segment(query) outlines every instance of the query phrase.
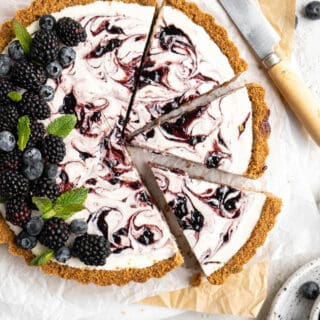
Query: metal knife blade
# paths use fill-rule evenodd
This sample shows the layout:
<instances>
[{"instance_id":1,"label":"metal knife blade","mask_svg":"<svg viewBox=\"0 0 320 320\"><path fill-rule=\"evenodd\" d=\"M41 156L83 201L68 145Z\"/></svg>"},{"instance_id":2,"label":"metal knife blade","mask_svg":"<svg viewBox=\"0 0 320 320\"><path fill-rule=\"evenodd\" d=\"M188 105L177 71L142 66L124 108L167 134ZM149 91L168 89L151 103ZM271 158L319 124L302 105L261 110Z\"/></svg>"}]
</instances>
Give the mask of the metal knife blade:
<instances>
[{"instance_id":1,"label":"metal knife blade","mask_svg":"<svg viewBox=\"0 0 320 320\"><path fill-rule=\"evenodd\" d=\"M244 37L262 61L264 59L273 52L274 45L280 41L280 38L278 34L273 28L263 14L258 4L255 0L219 0L222 5L229 15Z\"/></svg>"}]
</instances>

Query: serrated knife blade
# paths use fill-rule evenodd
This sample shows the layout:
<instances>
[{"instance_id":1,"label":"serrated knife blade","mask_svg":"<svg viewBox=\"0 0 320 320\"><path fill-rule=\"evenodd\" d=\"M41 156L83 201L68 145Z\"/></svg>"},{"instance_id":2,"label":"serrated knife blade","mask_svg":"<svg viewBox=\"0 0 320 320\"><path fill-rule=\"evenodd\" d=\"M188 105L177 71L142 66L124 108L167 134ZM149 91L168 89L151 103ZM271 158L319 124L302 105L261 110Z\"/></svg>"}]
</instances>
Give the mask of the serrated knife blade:
<instances>
[{"instance_id":1,"label":"serrated knife blade","mask_svg":"<svg viewBox=\"0 0 320 320\"><path fill-rule=\"evenodd\" d=\"M220 0L220 2L239 30L261 60L264 60L268 55L272 54L274 46L280 41L280 37L263 14L256 0Z\"/></svg>"}]
</instances>

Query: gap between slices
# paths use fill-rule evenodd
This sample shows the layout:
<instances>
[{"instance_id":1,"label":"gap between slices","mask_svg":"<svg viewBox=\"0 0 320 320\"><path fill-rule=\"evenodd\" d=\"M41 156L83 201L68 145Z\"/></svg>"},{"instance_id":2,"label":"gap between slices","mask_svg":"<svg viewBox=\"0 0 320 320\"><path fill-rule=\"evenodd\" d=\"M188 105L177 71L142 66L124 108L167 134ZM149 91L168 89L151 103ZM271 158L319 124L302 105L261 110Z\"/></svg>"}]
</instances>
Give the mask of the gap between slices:
<instances>
[{"instance_id":1,"label":"gap between slices","mask_svg":"<svg viewBox=\"0 0 320 320\"><path fill-rule=\"evenodd\" d=\"M240 272L245 264L252 258L258 248L263 245L269 231L273 228L276 218L280 211L282 203L280 199L268 193L261 193L236 189L227 185L213 183L197 178L190 178L183 170L170 168L151 163L149 163L160 189L163 193L168 205L167 215L173 216L177 221L188 243L210 283L215 284L222 284L231 274Z\"/></svg>"}]
</instances>

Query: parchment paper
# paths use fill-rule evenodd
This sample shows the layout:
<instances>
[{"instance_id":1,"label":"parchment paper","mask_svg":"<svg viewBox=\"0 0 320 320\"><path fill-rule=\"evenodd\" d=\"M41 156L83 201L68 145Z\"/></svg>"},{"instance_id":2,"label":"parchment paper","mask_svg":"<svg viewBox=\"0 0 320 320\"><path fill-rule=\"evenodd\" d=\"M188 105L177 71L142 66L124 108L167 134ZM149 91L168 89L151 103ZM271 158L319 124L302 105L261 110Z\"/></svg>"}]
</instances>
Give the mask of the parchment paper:
<instances>
[{"instance_id":1,"label":"parchment paper","mask_svg":"<svg viewBox=\"0 0 320 320\"><path fill-rule=\"evenodd\" d=\"M284 199L284 207L277 224L271 233L264 247L260 249L250 265L244 272L250 273L252 277L241 276L237 279L243 288L249 288L248 278L257 282L246 291L251 294L250 299L239 299L236 305L228 306L227 300L212 299L212 304L220 304L221 310L201 310L208 312L222 312L238 314L256 314L265 295L265 272L254 264L263 261L269 261L299 254L312 249L315 243L320 243L320 234L317 229L319 218L316 204L305 176L297 169L301 165L297 147L294 141L290 122L281 99L250 50L216 0L196 0L205 10L211 12L221 24L225 26L250 66L249 72L239 80L243 82L260 82L267 90L267 101L271 109L271 126L273 131L270 141L271 152L268 161L268 169L264 177L255 182L194 166L189 170L197 175L205 175L209 180L226 182L239 187L270 191ZM182 267L161 279L153 279L144 284L131 284L123 288L111 287L82 286L77 283L43 275L39 269L27 267L21 259L8 254L6 246L0 246L0 314L9 320L9 313L15 316L11 319L51 319L111 319L112 307L115 302L129 303L162 293L188 287L192 271ZM0 21L10 17L18 8L28 4L31 0L0 0ZM291 22L287 20L278 26L284 33L293 31L293 2L289 0L281 0L280 7L285 2L292 11ZM145 155L139 151L134 151L136 163L143 172L144 160L157 157ZM168 159L164 163L180 166L184 165L183 161ZM282 18L281 8L275 11L278 17L274 19L276 25ZM135 315L122 315L127 319L136 319ZM202 295L196 294L193 299L202 299ZM243 302L249 306L246 312L243 308ZM258 286L262 289L256 292L252 288ZM255 305L248 304L248 300L255 301ZM231 284L233 288L237 288L238 284ZM210 296L212 292L207 292L206 297ZM273 0L267 2L274 5ZM188 299L185 294L182 299ZM153 319L160 318L154 315ZM160 163L164 159L158 159ZM179 307L176 303L173 307ZM240 304L241 308L236 307Z\"/></svg>"}]
</instances>

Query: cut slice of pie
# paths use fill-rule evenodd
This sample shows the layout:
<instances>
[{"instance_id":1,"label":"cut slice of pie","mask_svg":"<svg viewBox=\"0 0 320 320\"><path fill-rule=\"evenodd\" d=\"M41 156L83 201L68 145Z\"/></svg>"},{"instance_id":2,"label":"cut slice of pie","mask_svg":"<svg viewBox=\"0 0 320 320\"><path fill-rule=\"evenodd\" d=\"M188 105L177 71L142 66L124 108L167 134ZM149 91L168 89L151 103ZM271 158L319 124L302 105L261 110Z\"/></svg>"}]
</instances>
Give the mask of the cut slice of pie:
<instances>
[{"instance_id":1,"label":"cut slice of pie","mask_svg":"<svg viewBox=\"0 0 320 320\"><path fill-rule=\"evenodd\" d=\"M173 155L186 160L205 165L209 168L216 168L228 172L253 178L258 178L264 173L266 166L266 160L269 150L267 141L270 133L270 126L268 122L269 110L265 102L265 90L257 84L250 84L245 87L236 90L211 102L207 105L198 107L194 110L165 122L134 137L131 143L136 146L150 149L157 153Z\"/></svg>"},{"instance_id":2,"label":"cut slice of pie","mask_svg":"<svg viewBox=\"0 0 320 320\"><path fill-rule=\"evenodd\" d=\"M239 272L264 242L269 231L273 228L277 215L281 209L281 200L270 194L239 190L229 186L213 183L198 179L193 179L181 170L170 169L154 164L150 164L159 186L163 193L172 213L176 218L188 243L200 264L204 273L212 284L222 284L230 274Z\"/></svg>"},{"instance_id":3,"label":"cut slice of pie","mask_svg":"<svg viewBox=\"0 0 320 320\"><path fill-rule=\"evenodd\" d=\"M238 50L228 37L226 30L217 24L212 16L201 11L197 5L183 0L167 0L161 10L157 19L143 66L127 126L127 133L131 134L140 129L150 122L192 100L200 95L207 93L216 87L230 81L246 70L247 65L239 56Z\"/></svg>"}]
</instances>

